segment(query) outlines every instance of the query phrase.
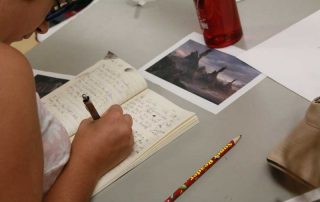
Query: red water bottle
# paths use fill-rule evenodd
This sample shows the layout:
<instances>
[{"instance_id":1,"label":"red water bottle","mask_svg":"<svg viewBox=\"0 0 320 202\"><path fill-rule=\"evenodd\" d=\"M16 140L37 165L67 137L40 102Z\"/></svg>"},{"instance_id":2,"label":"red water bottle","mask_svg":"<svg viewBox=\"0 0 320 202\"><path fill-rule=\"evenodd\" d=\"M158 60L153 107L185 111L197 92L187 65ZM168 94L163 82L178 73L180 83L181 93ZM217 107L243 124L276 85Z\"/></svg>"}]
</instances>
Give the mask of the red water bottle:
<instances>
[{"instance_id":1,"label":"red water bottle","mask_svg":"<svg viewBox=\"0 0 320 202\"><path fill-rule=\"evenodd\" d=\"M241 39L242 35L242 30L239 16L235 0L194 0L201 28L203 31L203 35L206 43L208 47L215 48L221 48L235 43Z\"/></svg>"}]
</instances>

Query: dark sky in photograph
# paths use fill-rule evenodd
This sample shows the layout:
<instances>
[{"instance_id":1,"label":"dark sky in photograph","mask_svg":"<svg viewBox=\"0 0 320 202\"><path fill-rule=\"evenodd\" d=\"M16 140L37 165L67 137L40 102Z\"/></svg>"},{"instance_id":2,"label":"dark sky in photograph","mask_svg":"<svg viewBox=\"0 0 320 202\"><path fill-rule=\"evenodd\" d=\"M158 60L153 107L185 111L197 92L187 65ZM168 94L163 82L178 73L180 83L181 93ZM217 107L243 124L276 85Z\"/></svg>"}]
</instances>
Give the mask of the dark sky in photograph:
<instances>
[{"instance_id":1,"label":"dark sky in photograph","mask_svg":"<svg viewBox=\"0 0 320 202\"><path fill-rule=\"evenodd\" d=\"M210 73L216 70L218 70L222 67L226 66L228 68L220 74L219 78L224 80L228 82L236 79L236 83L241 85L245 85L261 73L245 63L233 56L214 49L212 49L212 52L207 55L200 60L200 65L206 67L206 72ZM196 50L201 53L208 49L206 46L194 41L190 40L184 44L173 52L174 55L183 57L187 55Z\"/></svg>"}]
</instances>

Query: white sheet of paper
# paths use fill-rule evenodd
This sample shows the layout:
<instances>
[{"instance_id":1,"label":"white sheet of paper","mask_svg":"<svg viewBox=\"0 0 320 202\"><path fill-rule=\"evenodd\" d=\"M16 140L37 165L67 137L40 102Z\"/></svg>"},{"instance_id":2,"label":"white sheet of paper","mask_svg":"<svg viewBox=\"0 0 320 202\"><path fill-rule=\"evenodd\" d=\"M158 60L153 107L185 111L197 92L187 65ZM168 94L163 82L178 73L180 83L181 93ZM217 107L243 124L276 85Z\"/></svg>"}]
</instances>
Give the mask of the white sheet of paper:
<instances>
[{"instance_id":1,"label":"white sheet of paper","mask_svg":"<svg viewBox=\"0 0 320 202\"><path fill-rule=\"evenodd\" d=\"M52 72L39 70L37 69L33 69L33 72L34 76L39 75L40 75L56 78L70 80L75 77L72 75L63 74Z\"/></svg>"},{"instance_id":2,"label":"white sheet of paper","mask_svg":"<svg viewBox=\"0 0 320 202\"><path fill-rule=\"evenodd\" d=\"M182 39L165 51L149 62L139 69L139 70L146 79L161 86L162 87L191 102L212 113L216 114L228 106L246 92L263 80L266 76L261 73L248 83L239 90L226 99L220 104L216 104L205 99L193 93L183 89L146 71L150 67L165 57L190 40L197 42L204 45L205 43L202 35L198 33L193 32ZM244 50L234 46L230 46L228 47L216 50L232 55L233 56L237 56L245 52ZM221 57L220 60L224 60Z\"/></svg>"},{"instance_id":3,"label":"white sheet of paper","mask_svg":"<svg viewBox=\"0 0 320 202\"><path fill-rule=\"evenodd\" d=\"M316 189L310 191L306 193L301 195L285 201L283 202L315 202L319 200L320 198L320 188L316 188Z\"/></svg>"},{"instance_id":4,"label":"white sheet of paper","mask_svg":"<svg viewBox=\"0 0 320 202\"><path fill-rule=\"evenodd\" d=\"M318 11L276 35L266 41L251 49L238 57L240 59L259 70L276 81L305 98L311 101L320 95L320 16L320 11Z\"/></svg>"}]
</instances>

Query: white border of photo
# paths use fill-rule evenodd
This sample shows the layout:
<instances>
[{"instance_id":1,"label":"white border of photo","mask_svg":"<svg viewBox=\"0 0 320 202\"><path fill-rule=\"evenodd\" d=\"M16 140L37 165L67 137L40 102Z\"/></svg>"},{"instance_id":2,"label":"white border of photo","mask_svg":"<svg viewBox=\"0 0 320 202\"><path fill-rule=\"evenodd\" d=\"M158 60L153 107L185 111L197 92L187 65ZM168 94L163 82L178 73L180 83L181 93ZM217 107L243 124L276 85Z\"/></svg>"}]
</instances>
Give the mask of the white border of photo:
<instances>
[{"instance_id":1,"label":"white border of photo","mask_svg":"<svg viewBox=\"0 0 320 202\"><path fill-rule=\"evenodd\" d=\"M262 73L255 78L228 98L218 105L190 92L179 87L156 76L146 71L150 67L169 54L175 50L188 41L192 40L199 43L204 44L203 36L199 33L193 32L185 37L181 40L165 51L149 62L139 69L140 73L149 81L156 84L185 99L212 113L217 114L225 108L256 85L266 77ZM230 46L228 47L216 50L232 55L236 57L245 52L244 50L234 46Z\"/></svg>"}]
</instances>

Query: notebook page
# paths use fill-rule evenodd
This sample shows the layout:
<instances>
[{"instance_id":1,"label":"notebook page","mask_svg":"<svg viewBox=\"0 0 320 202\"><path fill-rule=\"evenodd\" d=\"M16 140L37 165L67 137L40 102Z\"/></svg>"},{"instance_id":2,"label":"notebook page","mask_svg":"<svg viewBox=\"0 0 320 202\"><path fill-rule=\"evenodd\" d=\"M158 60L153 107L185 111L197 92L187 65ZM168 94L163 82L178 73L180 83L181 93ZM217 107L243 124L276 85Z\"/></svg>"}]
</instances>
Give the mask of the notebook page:
<instances>
[{"instance_id":1,"label":"notebook page","mask_svg":"<svg viewBox=\"0 0 320 202\"><path fill-rule=\"evenodd\" d=\"M133 127L135 143L134 152L138 154L148 148L161 139L173 130L178 127L182 124L189 118L195 114L185 110L172 103L165 98L160 95L149 89L147 89L141 93L122 105L124 112L130 114L133 119Z\"/></svg>"},{"instance_id":2,"label":"notebook page","mask_svg":"<svg viewBox=\"0 0 320 202\"><path fill-rule=\"evenodd\" d=\"M181 126L193 117L195 117L194 113L185 110L174 104L165 98L151 90L147 89L142 92L122 105L124 112L130 114L133 119L134 149L130 156L124 161L104 176L99 182L94 193L95 194L127 172L134 167L138 165L135 161L146 154L148 152L148 156L152 155L148 151L153 150L155 152L152 148L161 140L177 128ZM190 123L190 127L194 125L194 123ZM197 122L196 118L193 122ZM144 161L147 158L143 158Z\"/></svg>"},{"instance_id":3,"label":"notebook page","mask_svg":"<svg viewBox=\"0 0 320 202\"><path fill-rule=\"evenodd\" d=\"M61 87L57 89L48 95L41 99L44 104L47 108L50 111L61 121L70 135L74 134L80 123L83 119L90 116L85 107L82 100L82 94L86 94L89 95L91 100L94 104L98 112L101 114L114 103L121 104L145 89L147 85L144 79L135 69L125 62L117 58L113 58L100 61L77 76Z\"/></svg>"}]
</instances>

